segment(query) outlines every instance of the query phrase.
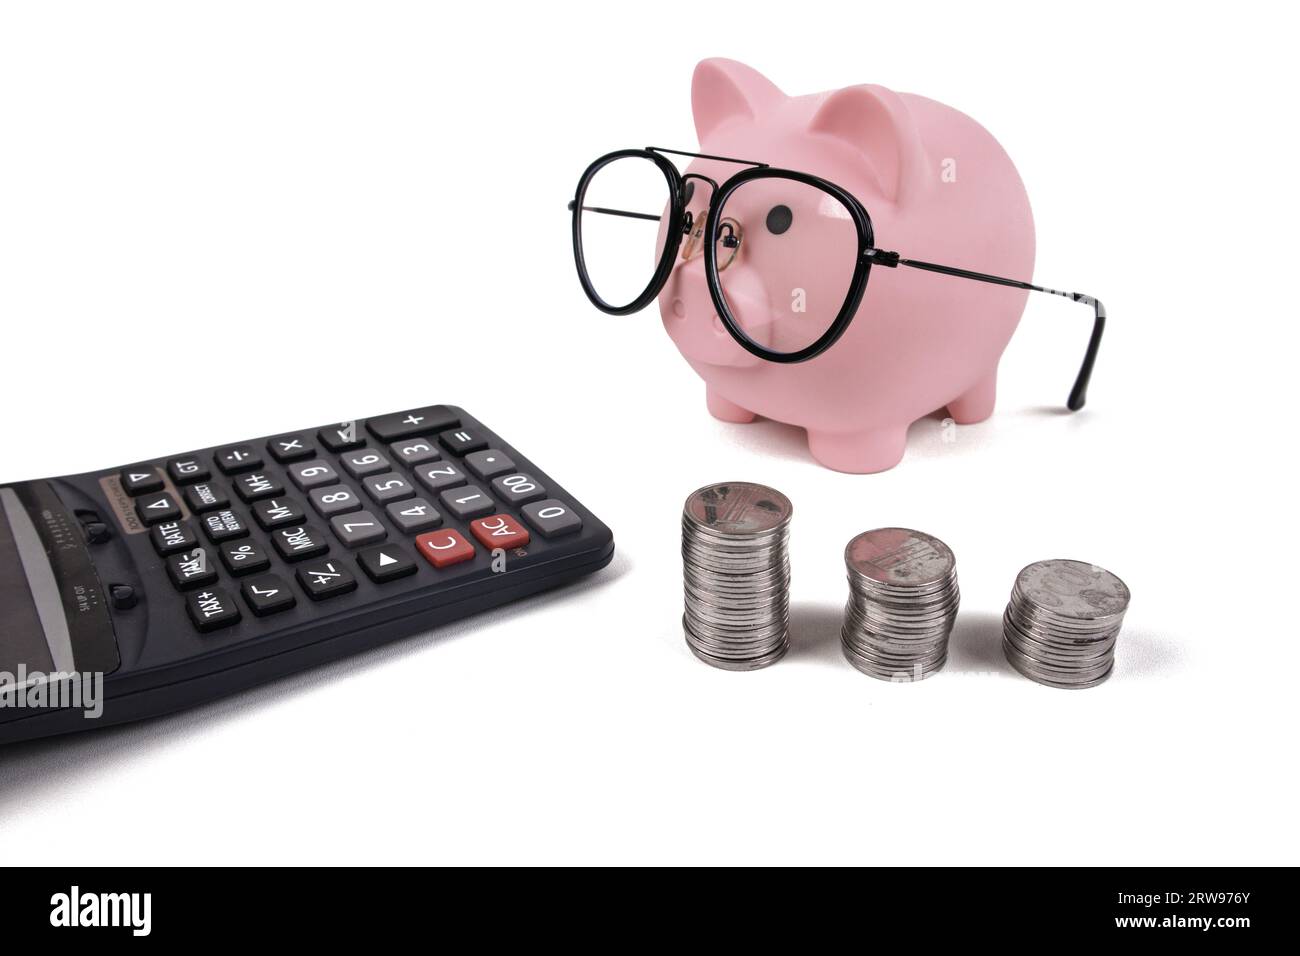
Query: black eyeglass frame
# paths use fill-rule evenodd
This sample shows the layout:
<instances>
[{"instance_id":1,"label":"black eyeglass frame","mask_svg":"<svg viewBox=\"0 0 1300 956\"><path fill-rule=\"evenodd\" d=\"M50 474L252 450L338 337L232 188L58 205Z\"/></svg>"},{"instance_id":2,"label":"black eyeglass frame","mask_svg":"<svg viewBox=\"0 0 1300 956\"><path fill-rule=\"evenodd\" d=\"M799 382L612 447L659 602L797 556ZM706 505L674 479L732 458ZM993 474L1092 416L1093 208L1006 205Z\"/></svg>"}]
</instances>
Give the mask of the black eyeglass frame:
<instances>
[{"instance_id":1,"label":"black eyeglass frame","mask_svg":"<svg viewBox=\"0 0 1300 956\"><path fill-rule=\"evenodd\" d=\"M706 182L713 188L708 209L722 210L733 192L747 183L766 178L783 178L824 191L840 202L849 213L857 231L858 247L849 292L836 318L816 341L794 352L777 352L751 339L735 319L727 303L720 280L716 251L724 218L714 214L706 217L703 249L706 280L717 313L728 333L747 351L767 361L788 364L806 361L826 351L841 337L856 314L864 296L872 265L893 268L900 266L1069 298L1094 307L1094 323L1085 356L1066 403L1071 412L1082 409L1105 327L1106 311L1100 300L1084 294L1064 292L1023 281L901 257L899 253L876 249L870 214L857 198L831 181L803 172L773 167L765 163L654 147L614 151L597 159L584 171L569 207L573 214L572 227L574 254L580 282L590 301L600 310L610 315L626 315L640 311L657 298L670 277L681 241L694 225L686 211L685 183L694 178ZM677 243L666 241L657 268L645 289L627 306L612 306L599 295L587 272L582 246L581 215L583 211L661 221L663 216L584 206L586 191L594 175L610 163L623 158L650 159L664 174L670 190L668 236L679 236ZM733 163L748 167L719 184L698 173L681 174L669 159L671 155Z\"/></svg>"}]
</instances>

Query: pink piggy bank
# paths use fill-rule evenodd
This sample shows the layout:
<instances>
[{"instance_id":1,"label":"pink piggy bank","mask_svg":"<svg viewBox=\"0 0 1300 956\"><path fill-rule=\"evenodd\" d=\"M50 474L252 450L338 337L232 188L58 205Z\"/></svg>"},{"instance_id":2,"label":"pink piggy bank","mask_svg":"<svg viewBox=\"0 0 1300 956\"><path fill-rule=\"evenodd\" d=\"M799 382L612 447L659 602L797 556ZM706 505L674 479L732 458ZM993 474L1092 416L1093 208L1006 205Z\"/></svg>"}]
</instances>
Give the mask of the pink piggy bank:
<instances>
[{"instance_id":1,"label":"pink piggy bank","mask_svg":"<svg viewBox=\"0 0 1300 956\"><path fill-rule=\"evenodd\" d=\"M723 421L745 423L759 415L806 428L811 453L822 465L848 473L869 473L891 468L902 459L909 424L943 407L957 424L983 421L994 409L998 362L1021 316L1028 293L1023 289L958 279L923 271L874 267L854 317L839 340L811 360L790 364L766 361L746 349L722 326L711 299L702 258L696 256L676 266L658 298L665 330L707 386L708 411ZM870 213L876 247L997 276L1029 278L1033 272L1035 241L1029 198L1011 160L987 130L961 112L924 97L866 84L820 94L790 97L753 69L728 59L709 59L697 65L691 100L702 153L742 158L820 176L854 195ZM823 289L791 287L790 273L818 276L833 253L817 243L825 228L800 237L801 224L818 213L790 200L741 216L747 234L781 232L781 252L758 264L742 254L722 273L729 297L744 296L747 314L771 315L774 330L801 295L815 302ZM686 170L722 183L738 169L725 162L696 158ZM702 212L708 195L695 199Z\"/></svg>"}]
</instances>

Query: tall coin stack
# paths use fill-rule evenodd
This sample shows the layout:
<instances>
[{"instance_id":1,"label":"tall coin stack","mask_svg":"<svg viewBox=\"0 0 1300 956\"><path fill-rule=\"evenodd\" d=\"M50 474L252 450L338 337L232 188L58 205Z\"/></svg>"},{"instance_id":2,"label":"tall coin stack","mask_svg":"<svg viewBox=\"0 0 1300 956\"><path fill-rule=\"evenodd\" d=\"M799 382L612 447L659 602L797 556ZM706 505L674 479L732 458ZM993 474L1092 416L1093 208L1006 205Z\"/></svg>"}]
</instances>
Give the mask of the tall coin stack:
<instances>
[{"instance_id":1,"label":"tall coin stack","mask_svg":"<svg viewBox=\"0 0 1300 956\"><path fill-rule=\"evenodd\" d=\"M1008 662L1024 675L1037 682L1055 687L1084 688L1101 684L1112 672L1115 646L1130 596L1129 588L1118 577L1100 567L1079 561L1059 559L1030 564L1018 574L1003 620L1003 649Z\"/></svg>"},{"instance_id":2,"label":"tall coin stack","mask_svg":"<svg viewBox=\"0 0 1300 956\"><path fill-rule=\"evenodd\" d=\"M741 481L709 485L690 494L683 509L682 536L685 610L683 621L686 643L700 659L716 667L732 670L753 670L777 662L788 650L788 595L789 583L788 530L793 506L783 494L765 486Z\"/></svg>"},{"instance_id":3,"label":"tall coin stack","mask_svg":"<svg viewBox=\"0 0 1300 956\"><path fill-rule=\"evenodd\" d=\"M920 680L938 671L946 661L949 638L960 600L953 552L940 540L921 532L902 528L883 528L858 534L844 550L850 589L841 636L844 655L855 668L870 676L891 681Z\"/></svg>"}]
</instances>

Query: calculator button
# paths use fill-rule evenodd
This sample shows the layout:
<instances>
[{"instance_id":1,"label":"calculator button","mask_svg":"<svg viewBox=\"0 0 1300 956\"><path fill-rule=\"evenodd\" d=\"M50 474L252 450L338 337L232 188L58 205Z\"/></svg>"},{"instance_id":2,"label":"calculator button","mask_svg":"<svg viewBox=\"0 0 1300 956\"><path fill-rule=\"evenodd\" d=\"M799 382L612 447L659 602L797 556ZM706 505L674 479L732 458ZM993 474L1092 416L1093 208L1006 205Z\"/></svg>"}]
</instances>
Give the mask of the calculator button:
<instances>
[{"instance_id":1,"label":"calculator button","mask_svg":"<svg viewBox=\"0 0 1300 956\"><path fill-rule=\"evenodd\" d=\"M373 514L367 511L360 511L354 513L335 516L330 522L333 532L345 546L351 548L384 540L387 536L387 531Z\"/></svg>"},{"instance_id":2,"label":"calculator button","mask_svg":"<svg viewBox=\"0 0 1300 956\"><path fill-rule=\"evenodd\" d=\"M498 514L472 521L469 526L472 533L487 549L511 549L528 545L530 538L529 532L509 515Z\"/></svg>"},{"instance_id":3,"label":"calculator button","mask_svg":"<svg viewBox=\"0 0 1300 956\"><path fill-rule=\"evenodd\" d=\"M256 471L242 476L235 481L235 486L238 493L243 500L250 503L256 500L283 494L284 487L280 482L263 471Z\"/></svg>"},{"instance_id":4,"label":"calculator button","mask_svg":"<svg viewBox=\"0 0 1300 956\"><path fill-rule=\"evenodd\" d=\"M455 465L450 462L441 461L422 465L415 469L415 476L422 486L432 492L437 492L443 489L463 484L466 480L465 474Z\"/></svg>"},{"instance_id":5,"label":"calculator button","mask_svg":"<svg viewBox=\"0 0 1300 956\"><path fill-rule=\"evenodd\" d=\"M153 466L134 466L125 468L120 472L120 479L123 490L131 497L162 490L164 486L163 478Z\"/></svg>"},{"instance_id":6,"label":"calculator button","mask_svg":"<svg viewBox=\"0 0 1300 956\"><path fill-rule=\"evenodd\" d=\"M491 486L493 491L508 504L517 506L546 497L547 492L542 485L529 475L522 473L515 473L494 479Z\"/></svg>"},{"instance_id":7,"label":"calculator button","mask_svg":"<svg viewBox=\"0 0 1300 956\"><path fill-rule=\"evenodd\" d=\"M346 471L353 477L358 479L374 474L391 470L391 465L387 459L373 450L364 449L340 455L340 459Z\"/></svg>"},{"instance_id":8,"label":"calculator button","mask_svg":"<svg viewBox=\"0 0 1300 956\"><path fill-rule=\"evenodd\" d=\"M207 466L197 457L173 458L167 463L167 469L173 481L178 484L187 484L192 482L208 480L211 473Z\"/></svg>"},{"instance_id":9,"label":"calculator button","mask_svg":"<svg viewBox=\"0 0 1300 956\"><path fill-rule=\"evenodd\" d=\"M178 553L168 557L165 563L168 574L174 586L181 591L210 584L216 581L218 576L207 551L199 546L189 551Z\"/></svg>"},{"instance_id":10,"label":"calculator button","mask_svg":"<svg viewBox=\"0 0 1300 956\"><path fill-rule=\"evenodd\" d=\"M339 484L313 489L308 495L314 509L323 517L327 517L357 510L362 507L362 502L356 492L348 486Z\"/></svg>"},{"instance_id":11,"label":"calculator button","mask_svg":"<svg viewBox=\"0 0 1300 956\"><path fill-rule=\"evenodd\" d=\"M453 427L459 423L457 415L444 406L432 406L377 417L368 420L367 427L375 437L384 442L391 442L396 439L414 435L429 434Z\"/></svg>"},{"instance_id":12,"label":"calculator button","mask_svg":"<svg viewBox=\"0 0 1300 956\"><path fill-rule=\"evenodd\" d=\"M405 501L389 504L386 509L389 516L403 533L413 534L436 527L442 523L442 517L427 500L419 497Z\"/></svg>"},{"instance_id":13,"label":"calculator button","mask_svg":"<svg viewBox=\"0 0 1300 956\"><path fill-rule=\"evenodd\" d=\"M161 556L166 556L184 549L191 549L197 545L198 540L192 529L184 521L174 520L155 525L150 532L150 536L155 549Z\"/></svg>"},{"instance_id":14,"label":"calculator button","mask_svg":"<svg viewBox=\"0 0 1300 956\"><path fill-rule=\"evenodd\" d=\"M390 472L365 479L363 485L370 497L380 504L405 499L414 495L414 489L409 482L395 473Z\"/></svg>"},{"instance_id":15,"label":"calculator button","mask_svg":"<svg viewBox=\"0 0 1300 956\"><path fill-rule=\"evenodd\" d=\"M293 593L282 579L272 574L266 574L244 581L241 588L245 600L256 616L264 616L293 607L297 603Z\"/></svg>"},{"instance_id":16,"label":"calculator button","mask_svg":"<svg viewBox=\"0 0 1300 956\"><path fill-rule=\"evenodd\" d=\"M415 573L417 566L415 561L401 548L391 545L380 545L360 551L357 556L358 563L368 576L377 583L381 583L406 576Z\"/></svg>"},{"instance_id":17,"label":"calculator button","mask_svg":"<svg viewBox=\"0 0 1300 956\"><path fill-rule=\"evenodd\" d=\"M209 482L202 482L185 487L183 494L189 509L197 514L228 506L230 497L221 488Z\"/></svg>"},{"instance_id":18,"label":"calculator button","mask_svg":"<svg viewBox=\"0 0 1300 956\"><path fill-rule=\"evenodd\" d=\"M319 486L333 484L339 480L339 475L329 464L322 460L317 459L312 461L296 463L290 466L288 470L292 480L301 490L306 491Z\"/></svg>"},{"instance_id":19,"label":"calculator button","mask_svg":"<svg viewBox=\"0 0 1300 956\"><path fill-rule=\"evenodd\" d=\"M344 568L340 561L331 559L317 562L311 562L298 568L296 573L300 583L310 598L318 601L350 592L356 589L356 578Z\"/></svg>"},{"instance_id":20,"label":"calculator button","mask_svg":"<svg viewBox=\"0 0 1300 956\"><path fill-rule=\"evenodd\" d=\"M276 461L283 464L311 457L316 453L315 446L306 434L290 434L271 439L267 444L268 450Z\"/></svg>"},{"instance_id":21,"label":"calculator button","mask_svg":"<svg viewBox=\"0 0 1300 956\"><path fill-rule=\"evenodd\" d=\"M554 498L523 506L522 512L524 519L545 538L557 537L579 531L582 526L582 519L567 506Z\"/></svg>"},{"instance_id":22,"label":"calculator button","mask_svg":"<svg viewBox=\"0 0 1300 956\"><path fill-rule=\"evenodd\" d=\"M219 550L223 564L232 575L239 576L266 570L270 565L270 559L261 547L250 541L222 545Z\"/></svg>"},{"instance_id":23,"label":"calculator button","mask_svg":"<svg viewBox=\"0 0 1300 956\"><path fill-rule=\"evenodd\" d=\"M260 467L263 461L260 456L249 444L241 444L216 449L215 459L218 466L222 472L228 475Z\"/></svg>"},{"instance_id":24,"label":"calculator button","mask_svg":"<svg viewBox=\"0 0 1300 956\"><path fill-rule=\"evenodd\" d=\"M440 496L443 504L456 518L466 520L489 513L495 509L494 501L476 486L469 485L444 491Z\"/></svg>"},{"instance_id":25,"label":"calculator button","mask_svg":"<svg viewBox=\"0 0 1300 956\"><path fill-rule=\"evenodd\" d=\"M322 533L310 526L301 525L279 529L271 536L277 550L284 559L291 562L318 556L324 554L329 550L329 546Z\"/></svg>"},{"instance_id":26,"label":"calculator button","mask_svg":"<svg viewBox=\"0 0 1300 956\"><path fill-rule=\"evenodd\" d=\"M466 427L442 432L438 437L441 444L449 451L458 455L463 455L486 448L488 443L476 430L472 431Z\"/></svg>"},{"instance_id":27,"label":"calculator button","mask_svg":"<svg viewBox=\"0 0 1300 956\"><path fill-rule=\"evenodd\" d=\"M214 543L220 543L224 541L243 537L248 535L248 527L245 521L234 511L227 509L209 513L202 516L202 524L208 538Z\"/></svg>"},{"instance_id":28,"label":"calculator button","mask_svg":"<svg viewBox=\"0 0 1300 956\"><path fill-rule=\"evenodd\" d=\"M441 454L433 445L431 440L414 438L392 443L388 448L391 454L409 467L441 458Z\"/></svg>"},{"instance_id":29,"label":"calculator button","mask_svg":"<svg viewBox=\"0 0 1300 956\"><path fill-rule=\"evenodd\" d=\"M511 459L498 449L487 449L482 451L474 452L465 457L465 464L478 478L486 480L513 470L516 466Z\"/></svg>"},{"instance_id":30,"label":"calculator button","mask_svg":"<svg viewBox=\"0 0 1300 956\"><path fill-rule=\"evenodd\" d=\"M237 623L241 618L240 612L227 592L219 588L209 588L191 593L187 598L187 609L190 617L198 629L204 633Z\"/></svg>"},{"instance_id":31,"label":"calculator button","mask_svg":"<svg viewBox=\"0 0 1300 956\"><path fill-rule=\"evenodd\" d=\"M290 523L301 523L305 517L304 509L294 501L284 498L263 499L253 506L254 515L259 525L265 530L269 531Z\"/></svg>"},{"instance_id":32,"label":"calculator button","mask_svg":"<svg viewBox=\"0 0 1300 956\"><path fill-rule=\"evenodd\" d=\"M179 518L181 514L179 506L174 498L168 493L152 494L136 499L136 509L141 519L146 525L150 525Z\"/></svg>"},{"instance_id":33,"label":"calculator button","mask_svg":"<svg viewBox=\"0 0 1300 956\"><path fill-rule=\"evenodd\" d=\"M360 447L365 444L365 437L360 431L355 421L350 421L333 424L320 429L318 433L318 437L328 450L336 453Z\"/></svg>"},{"instance_id":34,"label":"calculator button","mask_svg":"<svg viewBox=\"0 0 1300 956\"><path fill-rule=\"evenodd\" d=\"M448 529L421 534L416 540L417 550L436 568L441 569L473 558L475 554L474 546L456 531Z\"/></svg>"}]
</instances>

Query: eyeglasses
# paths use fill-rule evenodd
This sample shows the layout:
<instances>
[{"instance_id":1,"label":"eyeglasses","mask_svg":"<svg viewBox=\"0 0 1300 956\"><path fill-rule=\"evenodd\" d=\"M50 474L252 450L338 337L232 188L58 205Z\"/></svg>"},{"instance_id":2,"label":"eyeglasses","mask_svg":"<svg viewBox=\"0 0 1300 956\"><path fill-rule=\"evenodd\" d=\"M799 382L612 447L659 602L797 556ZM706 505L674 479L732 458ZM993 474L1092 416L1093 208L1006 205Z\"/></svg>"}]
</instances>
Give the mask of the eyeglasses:
<instances>
[{"instance_id":1,"label":"eyeglasses","mask_svg":"<svg viewBox=\"0 0 1300 956\"><path fill-rule=\"evenodd\" d=\"M820 177L745 160L652 147L614 151L594 161L583 174L570 205L575 262L582 287L596 308L615 316L641 311L660 294L678 263L702 256L708 289L720 321L739 345L759 358L778 363L803 362L823 353L839 339L859 310L872 266L903 267L1064 297L1093 307L1095 318L1084 359L1066 404L1071 411L1082 408L1104 330L1106 314L1103 304L1093 296L1055 290L1023 281L908 258L876 247L871 220L863 204L842 188ZM700 173L680 173L668 155L746 166L721 184ZM773 290L789 290L790 304L772 302ZM797 242L785 235L796 227Z\"/></svg>"}]
</instances>

